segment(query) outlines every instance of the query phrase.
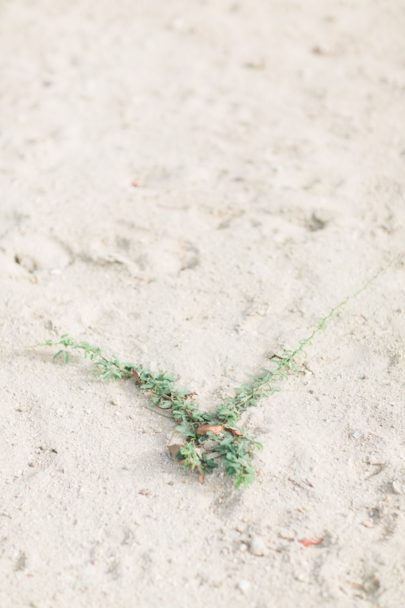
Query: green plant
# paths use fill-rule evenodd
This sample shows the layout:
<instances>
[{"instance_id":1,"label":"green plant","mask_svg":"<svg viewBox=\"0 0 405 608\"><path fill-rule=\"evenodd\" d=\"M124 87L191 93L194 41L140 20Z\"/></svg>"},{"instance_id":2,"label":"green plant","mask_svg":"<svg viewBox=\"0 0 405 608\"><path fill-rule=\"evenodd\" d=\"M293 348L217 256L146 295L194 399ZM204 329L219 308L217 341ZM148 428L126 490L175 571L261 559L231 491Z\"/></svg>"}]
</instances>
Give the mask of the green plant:
<instances>
[{"instance_id":1,"label":"green plant","mask_svg":"<svg viewBox=\"0 0 405 608\"><path fill-rule=\"evenodd\" d=\"M195 400L195 393L176 388L174 378L166 373L155 373L138 364L123 362L114 357L110 358L104 355L100 348L83 341L77 342L67 334L55 341L49 340L45 344L59 347L53 359L61 358L67 364L70 352L80 352L93 363L102 379L132 379L143 393L147 395L154 407L166 410L177 425L176 428L184 438L182 444L177 446L174 454L177 460L187 468L198 473L202 477L222 464L226 473L234 478L236 487L247 485L254 479L253 456L260 444L247 436L244 431L238 428L241 417L248 408L256 405L259 400L279 390L279 383L290 375L299 371L299 363L315 336L325 328L329 322L347 302L360 293L377 277L378 273L352 295L344 299L319 321L310 334L305 338L292 350L285 350L279 355L274 355L270 358L268 367L255 376L248 382L237 388L233 396L227 399L212 413L201 410Z\"/></svg>"}]
</instances>

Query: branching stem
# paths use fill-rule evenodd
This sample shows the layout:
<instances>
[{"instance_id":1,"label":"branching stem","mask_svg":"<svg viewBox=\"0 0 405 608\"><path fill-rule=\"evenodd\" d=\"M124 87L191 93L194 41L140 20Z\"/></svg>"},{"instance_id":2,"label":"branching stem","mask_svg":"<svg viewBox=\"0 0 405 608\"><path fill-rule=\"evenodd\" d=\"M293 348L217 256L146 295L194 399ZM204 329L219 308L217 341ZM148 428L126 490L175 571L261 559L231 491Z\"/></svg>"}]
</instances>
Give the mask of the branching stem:
<instances>
[{"instance_id":1,"label":"branching stem","mask_svg":"<svg viewBox=\"0 0 405 608\"><path fill-rule=\"evenodd\" d=\"M176 388L174 378L166 373L155 373L138 364L122 362L116 358L110 358L103 354L100 348L83 341L77 342L67 334L61 336L58 340L45 342L47 345L60 347L53 358L61 358L67 364L71 352L79 351L88 359L92 361L102 379L133 379L142 392L146 394L154 407L168 411L163 414L172 418L177 425L176 429L184 436L184 445L179 448L176 454L177 460L192 471L197 471L201 477L218 466L218 460L222 462L226 473L232 476L237 487L250 483L254 478L254 469L252 465L253 454L260 447L259 443L249 438L237 426L243 413L250 407L255 406L259 400L277 391L279 382L291 374L299 371L298 363L313 340L329 323L348 302L362 293L383 271L379 271L351 295L343 299L323 317L319 321L310 334L299 342L293 350L286 350L271 359L270 369L265 369L245 384L236 389L233 397L228 398L211 413L202 411L194 399L195 393Z\"/></svg>"}]
</instances>

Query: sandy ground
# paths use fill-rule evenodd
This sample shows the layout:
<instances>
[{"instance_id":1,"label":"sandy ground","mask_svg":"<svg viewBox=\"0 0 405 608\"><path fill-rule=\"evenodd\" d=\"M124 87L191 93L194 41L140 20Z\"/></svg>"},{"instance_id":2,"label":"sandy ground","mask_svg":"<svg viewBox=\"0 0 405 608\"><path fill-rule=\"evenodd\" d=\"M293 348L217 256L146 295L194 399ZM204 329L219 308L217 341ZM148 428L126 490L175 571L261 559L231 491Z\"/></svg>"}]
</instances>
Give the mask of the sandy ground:
<instances>
[{"instance_id":1,"label":"sandy ground","mask_svg":"<svg viewBox=\"0 0 405 608\"><path fill-rule=\"evenodd\" d=\"M0 0L0 179L1 405L0 604L2 608L250 607L255 608L370 607L401 608L405 594L405 501L404 425L400 392L404 329L404 268L399 257L404 246L405 138L405 4L399 0L239 0L144 0ZM133 384L99 382L85 366L52 364L49 353L35 345L64 331L85 338L124 358L175 372L184 386L196 391L208 409L265 363L266 353L294 345L329 308L387 263L389 268L364 294L350 304L307 353L307 369L244 418L244 425L265 445L256 460L257 480L253 486L239 493L219 474L200 484L170 460L165 446L173 425L149 410ZM298 540L323 537L320 546L304 547Z\"/></svg>"}]
</instances>

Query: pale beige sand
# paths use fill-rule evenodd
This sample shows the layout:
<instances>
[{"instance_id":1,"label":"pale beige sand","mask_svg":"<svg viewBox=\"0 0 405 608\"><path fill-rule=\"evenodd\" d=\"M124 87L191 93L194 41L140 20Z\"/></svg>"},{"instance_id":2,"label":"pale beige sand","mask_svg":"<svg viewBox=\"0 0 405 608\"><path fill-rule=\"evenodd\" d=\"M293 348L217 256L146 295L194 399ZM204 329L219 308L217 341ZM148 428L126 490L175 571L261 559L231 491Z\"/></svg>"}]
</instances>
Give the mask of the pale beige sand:
<instances>
[{"instance_id":1,"label":"pale beige sand","mask_svg":"<svg viewBox=\"0 0 405 608\"><path fill-rule=\"evenodd\" d=\"M405 128L405 4L400 0L277 0L169 0L0 0L0 123L1 407L0 608L252 607L257 608L369 607L401 608L405 595L405 487L404 432L400 382L403 378L404 268L398 259L404 246ZM100 383L81 365L52 365L49 354L33 345L64 331L101 345L123 357L173 371L209 408L265 363L266 353L294 345L331 306L392 259L393 265L324 332L308 352L307 372L286 382L281 392L246 415L244 424L265 446L256 461L257 482L239 494L219 475L201 485L168 458L165 447L172 423L150 411L133 384ZM324 537L320 547L302 547L299 538Z\"/></svg>"}]
</instances>

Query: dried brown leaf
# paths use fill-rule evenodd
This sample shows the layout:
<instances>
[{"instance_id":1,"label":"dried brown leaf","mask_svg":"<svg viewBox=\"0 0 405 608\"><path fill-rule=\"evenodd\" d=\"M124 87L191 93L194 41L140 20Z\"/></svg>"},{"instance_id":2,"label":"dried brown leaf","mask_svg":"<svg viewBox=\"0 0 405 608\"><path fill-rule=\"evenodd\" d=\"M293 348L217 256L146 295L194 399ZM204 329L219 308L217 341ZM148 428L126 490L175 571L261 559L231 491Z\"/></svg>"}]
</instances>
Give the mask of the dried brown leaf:
<instances>
[{"instance_id":1,"label":"dried brown leaf","mask_svg":"<svg viewBox=\"0 0 405 608\"><path fill-rule=\"evenodd\" d=\"M202 424L204 425L200 425L197 429L197 435L201 436L206 434L209 432L214 433L212 434L218 435L222 434L224 430L224 426L222 425L216 425Z\"/></svg>"},{"instance_id":2,"label":"dried brown leaf","mask_svg":"<svg viewBox=\"0 0 405 608\"><path fill-rule=\"evenodd\" d=\"M137 386L141 384L141 378L138 372L134 369L132 372L132 376Z\"/></svg>"}]
</instances>

